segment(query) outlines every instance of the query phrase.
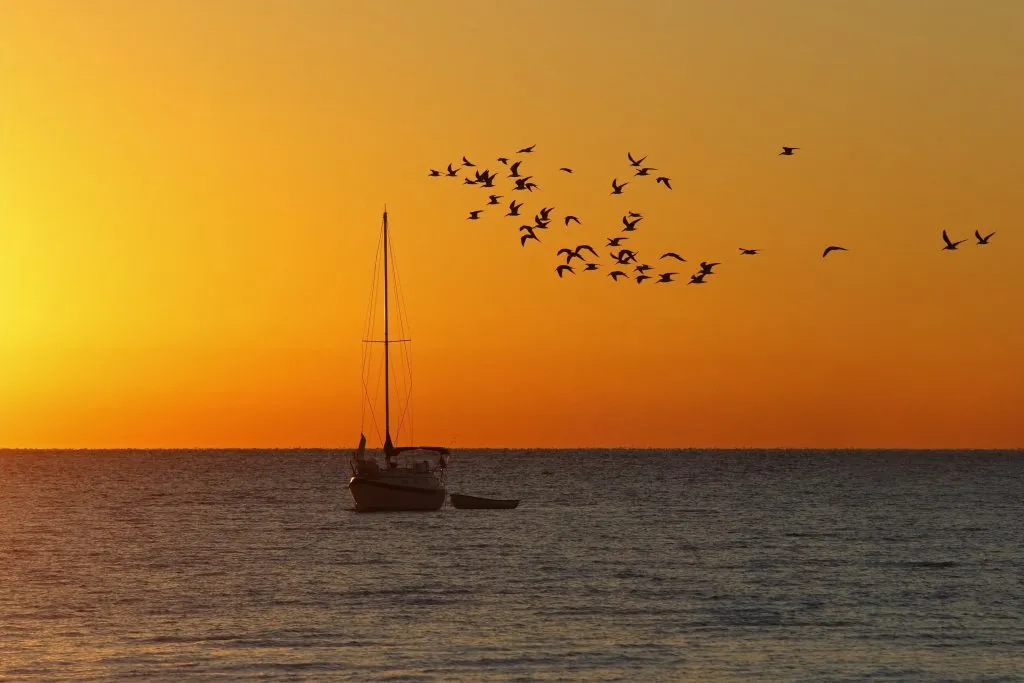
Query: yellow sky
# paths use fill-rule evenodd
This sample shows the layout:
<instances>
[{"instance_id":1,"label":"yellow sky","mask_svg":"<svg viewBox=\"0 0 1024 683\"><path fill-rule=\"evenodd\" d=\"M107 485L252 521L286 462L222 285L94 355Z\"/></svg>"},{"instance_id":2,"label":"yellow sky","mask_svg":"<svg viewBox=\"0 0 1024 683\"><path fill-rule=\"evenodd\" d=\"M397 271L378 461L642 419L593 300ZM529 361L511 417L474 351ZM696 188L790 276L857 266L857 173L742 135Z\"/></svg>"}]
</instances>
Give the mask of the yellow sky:
<instances>
[{"instance_id":1,"label":"yellow sky","mask_svg":"<svg viewBox=\"0 0 1024 683\"><path fill-rule=\"evenodd\" d=\"M381 210L388 205L412 334L416 440L465 446L803 446L1007 447L1024 445L1024 234L1024 89L1024 4L1017 2L711 2L525 1L513 3L175 0L0 3L0 447L350 446L360 431L360 352ZM720 272L705 286L613 284L602 272L555 278L555 249L616 235L626 209L645 213L632 244L648 257L672 249L692 260L722 261ZM516 220L487 209L477 223L464 220L469 209L483 208L485 191L425 174L465 155L483 165L535 142L538 150L523 163L542 188L526 198L526 223L541 205L555 206L556 221L541 245L519 246ZM629 176L626 151L642 154L672 180L672 192ZM992 245L940 252L942 228L957 237L996 230ZM611 178L632 181L623 196L609 196ZM834 242L850 249L822 260L821 249ZM567 211L584 220L578 229L560 226ZM781 144L802 147L794 158L776 156ZM764 249L757 257L738 257L738 246Z\"/></svg>"}]
</instances>

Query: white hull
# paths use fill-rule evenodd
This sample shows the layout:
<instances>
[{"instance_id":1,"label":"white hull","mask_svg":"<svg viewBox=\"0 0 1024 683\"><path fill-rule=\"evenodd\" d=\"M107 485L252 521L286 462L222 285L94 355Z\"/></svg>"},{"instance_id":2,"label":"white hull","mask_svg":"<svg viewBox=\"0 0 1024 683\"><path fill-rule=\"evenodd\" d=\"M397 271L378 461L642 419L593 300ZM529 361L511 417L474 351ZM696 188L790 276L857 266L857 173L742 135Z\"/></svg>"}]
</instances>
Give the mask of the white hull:
<instances>
[{"instance_id":1,"label":"white hull","mask_svg":"<svg viewBox=\"0 0 1024 683\"><path fill-rule=\"evenodd\" d=\"M433 487L425 488L388 482L375 478L371 478L355 475L350 480L348 486L358 511L424 511L439 510L445 502L446 492L445 487Z\"/></svg>"}]
</instances>

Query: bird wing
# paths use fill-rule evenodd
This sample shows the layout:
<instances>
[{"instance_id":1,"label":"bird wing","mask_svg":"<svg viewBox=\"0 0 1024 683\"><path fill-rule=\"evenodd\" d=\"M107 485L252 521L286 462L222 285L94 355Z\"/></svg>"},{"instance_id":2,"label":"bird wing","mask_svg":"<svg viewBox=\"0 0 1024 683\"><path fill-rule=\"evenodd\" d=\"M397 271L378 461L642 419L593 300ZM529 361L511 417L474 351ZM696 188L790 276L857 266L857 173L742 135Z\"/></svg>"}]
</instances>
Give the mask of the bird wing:
<instances>
[{"instance_id":1,"label":"bird wing","mask_svg":"<svg viewBox=\"0 0 1024 683\"><path fill-rule=\"evenodd\" d=\"M576 246L576 252L580 252L582 250L589 250L596 258L598 255L597 253L590 245L584 244Z\"/></svg>"},{"instance_id":2,"label":"bird wing","mask_svg":"<svg viewBox=\"0 0 1024 683\"><path fill-rule=\"evenodd\" d=\"M942 235L942 237L947 246L952 246L952 243L947 234L946 230L943 230Z\"/></svg>"}]
</instances>

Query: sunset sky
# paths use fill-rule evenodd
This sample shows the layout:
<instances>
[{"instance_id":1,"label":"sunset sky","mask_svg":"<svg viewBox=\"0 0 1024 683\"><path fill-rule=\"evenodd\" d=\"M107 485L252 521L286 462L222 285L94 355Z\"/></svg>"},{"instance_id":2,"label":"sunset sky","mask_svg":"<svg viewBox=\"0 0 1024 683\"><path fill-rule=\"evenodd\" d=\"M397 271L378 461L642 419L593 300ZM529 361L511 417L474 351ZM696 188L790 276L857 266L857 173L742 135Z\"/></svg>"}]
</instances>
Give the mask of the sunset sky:
<instances>
[{"instance_id":1,"label":"sunset sky","mask_svg":"<svg viewBox=\"0 0 1024 683\"><path fill-rule=\"evenodd\" d=\"M1024 2L1011 1L585 1L99 0L0 0L0 447L353 447L362 426L360 362L381 213L387 204L412 338L415 440L456 446L815 447L1024 447ZM646 216L630 243L660 272L656 254L674 249L690 261L670 269L689 275L701 259L723 263L704 287L611 281L604 270L558 279L556 249L589 242L602 254L628 209ZM494 159L532 144L523 166L541 186L537 193L498 192L525 201L524 222L486 206L486 191L426 173L467 156L479 165L505 171ZM517 228L543 206L557 207L543 243L520 247ZM672 191L630 175L626 152L643 155L672 181ZM966 241L956 252L942 251L941 230ZM997 231L989 246L974 245L973 230ZM622 196L609 195L613 177L630 182ZM564 213L578 214L584 225L565 229ZM801 147L794 157L777 156L781 144ZM820 258L828 243L850 249ZM477 223L464 219L475 208L487 208ZM764 250L740 258L739 246Z\"/></svg>"}]
</instances>

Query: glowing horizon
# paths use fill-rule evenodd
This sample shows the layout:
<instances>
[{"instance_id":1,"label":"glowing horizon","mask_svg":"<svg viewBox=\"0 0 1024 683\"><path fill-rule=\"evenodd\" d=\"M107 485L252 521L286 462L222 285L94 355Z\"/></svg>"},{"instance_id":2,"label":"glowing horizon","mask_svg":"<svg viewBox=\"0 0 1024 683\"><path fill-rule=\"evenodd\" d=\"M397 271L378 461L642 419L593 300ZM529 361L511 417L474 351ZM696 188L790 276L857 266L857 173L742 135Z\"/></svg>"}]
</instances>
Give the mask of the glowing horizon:
<instances>
[{"instance_id":1,"label":"glowing horizon","mask_svg":"<svg viewBox=\"0 0 1024 683\"><path fill-rule=\"evenodd\" d=\"M0 0L0 40L5 76L0 103L0 448L352 447L361 428L360 354L382 209L387 204L411 334L415 440L464 447L776 447L1022 448L1024 273L1021 269L1024 92L1012 85L1023 68L1024 6L1013 2L867 2L848 7L808 3L528 2L506 7L443 3L282 2L20 3ZM675 285L612 283L603 273L555 277L556 249L587 242L600 252L628 208L645 213L634 243L645 253L676 250L688 258ZM497 193L525 200L524 223L543 205L557 208L542 245L519 246L516 220L485 206L485 191L426 174L466 155L481 167L504 170L495 158L536 143L524 162L541 186L537 194L511 192L502 176ZM672 191L629 176L626 152L643 155L672 181ZM705 287L687 287L684 278L704 258L724 264ZM955 252L942 252L941 230L968 241ZM631 181L622 196L609 196L611 178ZM982 248L970 237L977 228L997 234ZM844 244L850 251L820 258L825 244ZM562 226L566 211L581 217L581 226ZM802 148L793 157L777 156L782 144ZM740 258L738 247L763 250Z\"/></svg>"}]
</instances>

